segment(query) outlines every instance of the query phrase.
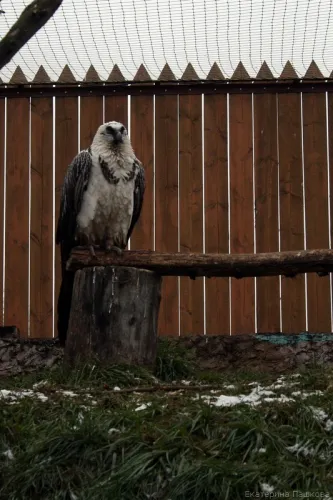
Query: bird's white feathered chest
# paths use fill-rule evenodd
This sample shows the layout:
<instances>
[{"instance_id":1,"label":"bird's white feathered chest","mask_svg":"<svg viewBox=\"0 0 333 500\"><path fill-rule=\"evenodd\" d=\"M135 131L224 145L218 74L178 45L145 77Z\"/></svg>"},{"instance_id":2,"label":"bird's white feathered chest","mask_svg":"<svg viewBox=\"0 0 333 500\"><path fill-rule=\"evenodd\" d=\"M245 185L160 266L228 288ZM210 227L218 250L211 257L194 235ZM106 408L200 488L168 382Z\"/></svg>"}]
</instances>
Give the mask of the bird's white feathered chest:
<instances>
[{"instance_id":1,"label":"bird's white feathered chest","mask_svg":"<svg viewBox=\"0 0 333 500\"><path fill-rule=\"evenodd\" d=\"M131 222L133 211L133 199L134 185L137 171L133 171L133 158L129 157L122 158L104 157L102 161L103 162L104 174L101 165L100 156L93 153L93 159L91 173L87 189L84 195L80 212L77 218L79 228L84 232L94 232L95 238L102 239L106 233L111 235L120 233L125 239Z\"/></svg>"}]
</instances>

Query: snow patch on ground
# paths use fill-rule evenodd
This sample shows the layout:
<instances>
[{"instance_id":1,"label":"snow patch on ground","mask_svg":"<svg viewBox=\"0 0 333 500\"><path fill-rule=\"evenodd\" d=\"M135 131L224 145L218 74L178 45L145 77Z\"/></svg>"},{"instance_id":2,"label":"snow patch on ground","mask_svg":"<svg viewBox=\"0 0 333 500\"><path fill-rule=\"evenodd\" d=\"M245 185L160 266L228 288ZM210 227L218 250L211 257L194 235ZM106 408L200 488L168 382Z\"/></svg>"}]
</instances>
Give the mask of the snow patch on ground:
<instances>
[{"instance_id":1,"label":"snow patch on ground","mask_svg":"<svg viewBox=\"0 0 333 500\"><path fill-rule=\"evenodd\" d=\"M11 449L9 449L2 453L4 456L10 460L13 460L14 458L14 457L13 453Z\"/></svg>"},{"instance_id":2,"label":"snow patch on ground","mask_svg":"<svg viewBox=\"0 0 333 500\"><path fill-rule=\"evenodd\" d=\"M228 407L240 404L248 404L254 406L261 404L264 402L277 402L284 403L289 402L294 400L282 394L278 396L271 390L267 390L267 388L263 387L256 383L252 383L249 385L254 386L249 395L242 394L238 395L224 395L216 396L206 395L202 395L201 398L205 401L209 404L219 407ZM195 399L200 398L200 394L197 394Z\"/></svg>"},{"instance_id":3,"label":"snow patch on ground","mask_svg":"<svg viewBox=\"0 0 333 500\"><path fill-rule=\"evenodd\" d=\"M47 401L49 398L44 394L40 392L38 392L33 395L38 399L43 402Z\"/></svg>"},{"instance_id":4,"label":"snow patch on ground","mask_svg":"<svg viewBox=\"0 0 333 500\"><path fill-rule=\"evenodd\" d=\"M149 406L152 404L150 402L146 402L148 403L143 404L136 408L135 407L135 411L140 411L144 410Z\"/></svg>"},{"instance_id":5,"label":"snow patch on ground","mask_svg":"<svg viewBox=\"0 0 333 500\"><path fill-rule=\"evenodd\" d=\"M310 408L314 416L317 421L323 424L325 424L325 430L329 432L333 429L333 422L329 417L327 413L321 409L310 406Z\"/></svg>"},{"instance_id":6,"label":"snow patch on ground","mask_svg":"<svg viewBox=\"0 0 333 500\"><path fill-rule=\"evenodd\" d=\"M63 390L61 391L57 391L60 392L64 395L70 397L76 397L79 395L73 392L74 391L67 390Z\"/></svg>"},{"instance_id":7,"label":"snow patch on ground","mask_svg":"<svg viewBox=\"0 0 333 500\"><path fill-rule=\"evenodd\" d=\"M40 392L36 392L31 390L27 390L15 391L3 389L1 390L0 391L0 400L8 400L12 404L23 398L28 397L34 397L44 402L48 400L48 397L44 394Z\"/></svg>"},{"instance_id":8,"label":"snow patch on ground","mask_svg":"<svg viewBox=\"0 0 333 500\"><path fill-rule=\"evenodd\" d=\"M222 391L215 390L211 390L209 395L202 395L196 394L195 399L202 399L209 404L219 407L228 407L240 404L247 404L253 406L259 405L263 403L283 403L294 402L296 397L300 397L301 399L305 399L311 396L318 396L323 395L323 392L319 390L311 391L307 392L307 391L296 390L287 395L274 392L278 390L291 388L300 383L299 381L295 380L286 379L285 376L280 376L275 382L267 386L262 386L256 382L251 382L247 385L251 387L251 391L248 395L244 394L234 395L221 394ZM326 429L329 430L333 429L333 421L328 419L326 425ZM232 389L236 386L226 384L225 389ZM293 375L293 379L300 377L299 373Z\"/></svg>"},{"instance_id":9,"label":"snow patch on ground","mask_svg":"<svg viewBox=\"0 0 333 500\"><path fill-rule=\"evenodd\" d=\"M286 380L285 376L280 376L272 385L268 387L268 389L272 389L274 390L284 388L288 388L299 384L299 382L297 381Z\"/></svg>"},{"instance_id":10,"label":"snow patch on ground","mask_svg":"<svg viewBox=\"0 0 333 500\"><path fill-rule=\"evenodd\" d=\"M42 381L41 381L34 384L33 385L32 387L34 390L44 386L48 385L49 382L46 380Z\"/></svg>"},{"instance_id":11,"label":"snow patch on ground","mask_svg":"<svg viewBox=\"0 0 333 500\"><path fill-rule=\"evenodd\" d=\"M84 420L84 416L82 412L79 412L78 417L78 424L80 425L82 424ZM78 425L74 425L73 428L73 430L77 430L79 427Z\"/></svg>"},{"instance_id":12,"label":"snow patch on ground","mask_svg":"<svg viewBox=\"0 0 333 500\"><path fill-rule=\"evenodd\" d=\"M286 448L289 452L297 454L301 454L306 457L307 456L313 456L315 453L315 449L310 447L310 448L305 445L303 445L300 443L295 443L295 445L287 447Z\"/></svg>"},{"instance_id":13,"label":"snow patch on ground","mask_svg":"<svg viewBox=\"0 0 333 500\"><path fill-rule=\"evenodd\" d=\"M311 396L320 396L324 394L321 390L304 391L294 386L300 385L299 374L294 374L287 377L282 375L273 382L268 385L262 385L256 381L238 385L241 387L248 386L249 394L235 394L238 384L221 384L220 388L217 387L204 393L200 392L196 393L194 397L195 400L201 400L208 404L218 407L230 407L241 404L245 404L255 406L265 403L281 404L297 401L298 398L305 399ZM94 406L98 405L98 400L91 394L94 389L88 386L85 390L74 391L67 389L59 389L53 388L51 393L47 390L50 383L47 379L34 383L31 389L12 390L0 389L0 401L5 401L9 404L16 404L24 398L37 399L43 402L53 400L53 396L65 397L76 401ZM142 393L134 391L131 395L135 404L134 411L141 411L146 409L152 403L141 403L144 396ZM325 428L328 432L333 430L333 421L323 411L322 413L314 411L314 416L324 424ZM178 388L173 391L169 391L165 393L166 397L185 392L186 387L190 385L193 381L185 380L180 380L185 389ZM113 391L120 391L121 387L115 386ZM227 390L233 390L234 394L228 394ZM84 404L80 406L84 409ZM285 394L282 393L285 388ZM77 398L84 399L81 401Z\"/></svg>"},{"instance_id":14,"label":"snow patch on ground","mask_svg":"<svg viewBox=\"0 0 333 500\"><path fill-rule=\"evenodd\" d=\"M297 396L303 398L303 399L308 397L313 396L323 395L323 392L319 390L315 390L317 391L304 392L300 391L293 391L291 394L292 396L297 397Z\"/></svg>"},{"instance_id":15,"label":"snow patch on ground","mask_svg":"<svg viewBox=\"0 0 333 500\"><path fill-rule=\"evenodd\" d=\"M267 483L261 483L260 485L263 493L272 493L275 489L275 488Z\"/></svg>"},{"instance_id":16,"label":"snow patch on ground","mask_svg":"<svg viewBox=\"0 0 333 500\"><path fill-rule=\"evenodd\" d=\"M110 435L121 432L119 429L115 428L110 428L108 432L109 436Z\"/></svg>"},{"instance_id":17,"label":"snow patch on ground","mask_svg":"<svg viewBox=\"0 0 333 500\"><path fill-rule=\"evenodd\" d=\"M298 455L302 455L305 457L312 457L317 456L321 459L320 460L326 461L331 458L330 457L330 453L323 451L322 451L318 453L318 449L317 449L312 446L310 446L310 442L300 443L302 442L297 442L292 446L286 447L287 450L291 453Z\"/></svg>"}]
</instances>

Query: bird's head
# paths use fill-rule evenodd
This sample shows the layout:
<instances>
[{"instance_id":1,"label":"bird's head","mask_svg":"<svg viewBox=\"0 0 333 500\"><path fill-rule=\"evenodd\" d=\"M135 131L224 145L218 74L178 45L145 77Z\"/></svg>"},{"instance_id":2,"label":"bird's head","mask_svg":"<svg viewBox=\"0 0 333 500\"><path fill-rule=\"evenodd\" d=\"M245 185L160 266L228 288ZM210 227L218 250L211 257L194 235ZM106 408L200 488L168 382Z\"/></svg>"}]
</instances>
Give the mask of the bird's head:
<instances>
[{"instance_id":1,"label":"bird's head","mask_svg":"<svg viewBox=\"0 0 333 500\"><path fill-rule=\"evenodd\" d=\"M128 135L127 131L125 127L122 123L113 121L102 124L98 129L96 133L103 142L107 142L108 146L114 148L122 145L123 144L128 142Z\"/></svg>"}]
</instances>

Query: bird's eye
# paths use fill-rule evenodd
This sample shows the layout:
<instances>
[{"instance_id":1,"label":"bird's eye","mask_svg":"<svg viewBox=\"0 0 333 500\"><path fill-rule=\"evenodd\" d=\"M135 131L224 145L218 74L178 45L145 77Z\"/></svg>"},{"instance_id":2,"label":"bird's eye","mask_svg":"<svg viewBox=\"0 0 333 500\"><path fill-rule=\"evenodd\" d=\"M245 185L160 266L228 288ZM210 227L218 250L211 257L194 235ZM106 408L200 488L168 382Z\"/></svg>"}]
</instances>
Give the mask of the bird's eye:
<instances>
[{"instance_id":1,"label":"bird's eye","mask_svg":"<svg viewBox=\"0 0 333 500\"><path fill-rule=\"evenodd\" d=\"M106 128L106 132L110 134L114 133L113 132L113 128L111 126L107 126Z\"/></svg>"},{"instance_id":2,"label":"bird's eye","mask_svg":"<svg viewBox=\"0 0 333 500\"><path fill-rule=\"evenodd\" d=\"M125 130L125 128L123 125L120 130L121 133L123 134Z\"/></svg>"}]
</instances>

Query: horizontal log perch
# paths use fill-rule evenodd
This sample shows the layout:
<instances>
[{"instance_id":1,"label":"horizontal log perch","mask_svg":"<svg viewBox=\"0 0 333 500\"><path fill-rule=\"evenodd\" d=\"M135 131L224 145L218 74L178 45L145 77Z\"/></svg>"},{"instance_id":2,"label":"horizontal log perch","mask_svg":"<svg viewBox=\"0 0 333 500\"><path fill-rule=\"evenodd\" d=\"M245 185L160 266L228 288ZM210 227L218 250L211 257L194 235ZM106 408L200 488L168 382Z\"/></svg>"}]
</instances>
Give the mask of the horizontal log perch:
<instances>
[{"instance_id":1,"label":"horizontal log perch","mask_svg":"<svg viewBox=\"0 0 333 500\"><path fill-rule=\"evenodd\" d=\"M163 253L148 251L124 251L123 255L119 256L114 253L107 253L96 250L96 258L92 258L87 248L81 247L75 247L67 263L67 269L74 271L85 267L100 266L121 266L139 268L153 271L163 276L188 276L192 278L201 277L233 277L238 278L282 275L292 277L304 273L317 273L321 276L333 271L333 250L322 249L312 250L249 254L211 254L189 253Z\"/></svg>"}]
</instances>

